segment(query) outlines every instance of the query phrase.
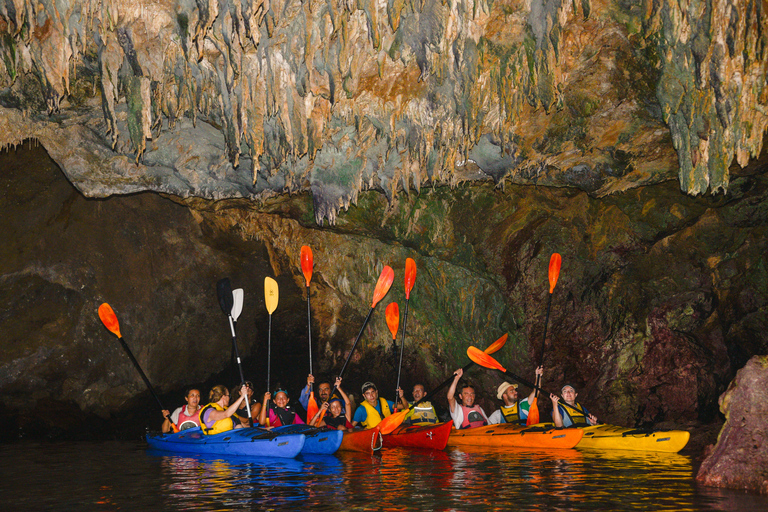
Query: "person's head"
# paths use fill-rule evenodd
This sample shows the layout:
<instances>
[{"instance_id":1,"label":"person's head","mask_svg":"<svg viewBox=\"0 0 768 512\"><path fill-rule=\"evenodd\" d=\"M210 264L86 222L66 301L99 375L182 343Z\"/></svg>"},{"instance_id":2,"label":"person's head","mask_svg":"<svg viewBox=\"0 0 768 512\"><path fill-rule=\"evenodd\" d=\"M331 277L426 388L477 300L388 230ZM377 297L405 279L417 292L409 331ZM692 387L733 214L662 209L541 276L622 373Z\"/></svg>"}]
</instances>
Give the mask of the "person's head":
<instances>
[{"instance_id":1,"label":"person's head","mask_svg":"<svg viewBox=\"0 0 768 512\"><path fill-rule=\"evenodd\" d=\"M323 402L325 402L329 400L332 387L329 382L321 382L318 386L318 395Z\"/></svg>"},{"instance_id":2,"label":"person's head","mask_svg":"<svg viewBox=\"0 0 768 512\"><path fill-rule=\"evenodd\" d=\"M469 383L465 383L461 386L461 390L459 394L459 398L460 398L463 406L468 407L473 407L475 400L475 389L473 385Z\"/></svg>"},{"instance_id":3,"label":"person's head","mask_svg":"<svg viewBox=\"0 0 768 512\"><path fill-rule=\"evenodd\" d=\"M498 386L497 391L497 398L503 401L506 406L510 405L516 401L518 397L517 388L517 384L513 384L508 382L504 382Z\"/></svg>"},{"instance_id":4,"label":"person's head","mask_svg":"<svg viewBox=\"0 0 768 512\"><path fill-rule=\"evenodd\" d=\"M342 407L341 400L337 398L333 398L329 404L329 411L334 418L339 417L341 414L343 409Z\"/></svg>"},{"instance_id":5,"label":"person's head","mask_svg":"<svg viewBox=\"0 0 768 512\"><path fill-rule=\"evenodd\" d=\"M185 396L185 399L188 405L194 409L199 405L200 399L200 391L195 388L189 388Z\"/></svg>"},{"instance_id":6,"label":"person's head","mask_svg":"<svg viewBox=\"0 0 768 512\"><path fill-rule=\"evenodd\" d=\"M413 388L412 395L415 401L418 401L422 399L426 394L424 386L421 384L416 384Z\"/></svg>"},{"instance_id":7,"label":"person's head","mask_svg":"<svg viewBox=\"0 0 768 512\"><path fill-rule=\"evenodd\" d=\"M375 385L371 382L367 382L363 384L361 391L363 396L366 401L375 406L378 399L378 391Z\"/></svg>"},{"instance_id":8,"label":"person's head","mask_svg":"<svg viewBox=\"0 0 768 512\"><path fill-rule=\"evenodd\" d=\"M249 401L251 400L254 393L254 387L252 383L253 382L247 381L242 384L245 385L247 389L247 397Z\"/></svg>"},{"instance_id":9,"label":"person's head","mask_svg":"<svg viewBox=\"0 0 768 512\"><path fill-rule=\"evenodd\" d=\"M276 389L273 399L276 405L281 408L285 408L288 405L289 399L287 391L283 389Z\"/></svg>"},{"instance_id":10,"label":"person's head","mask_svg":"<svg viewBox=\"0 0 768 512\"><path fill-rule=\"evenodd\" d=\"M209 393L209 402L216 402L223 406L227 407L229 403L229 399L230 395L229 390L225 386L221 385L215 385Z\"/></svg>"},{"instance_id":11,"label":"person's head","mask_svg":"<svg viewBox=\"0 0 768 512\"><path fill-rule=\"evenodd\" d=\"M561 392L562 397L566 403L574 405L576 398L578 395L576 392L574 387L569 384L567 384L562 387Z\"/></svg>"}]
</instances>

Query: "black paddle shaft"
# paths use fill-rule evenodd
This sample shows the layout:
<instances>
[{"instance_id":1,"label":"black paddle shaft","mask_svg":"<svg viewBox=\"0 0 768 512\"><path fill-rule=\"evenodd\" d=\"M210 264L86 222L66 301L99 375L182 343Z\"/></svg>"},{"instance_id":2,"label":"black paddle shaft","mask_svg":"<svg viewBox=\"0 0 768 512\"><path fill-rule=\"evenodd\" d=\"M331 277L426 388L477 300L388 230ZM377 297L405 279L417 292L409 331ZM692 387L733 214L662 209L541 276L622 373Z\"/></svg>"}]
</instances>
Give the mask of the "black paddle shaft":
<instances>
[{"instance_id":1,"label":"black paddle shaft","mask_svg":"<svg viewBox=\"0 0 768 512\"><path fill-rule=\"evenodd\" d=\"M397 381L396 386L395 395L399 400L399 396L397 395L397 391L400 387L400 381L402 364L404 348L405 336L407 320L408 310L408 306L409 300L406 298L404 315L403 322L403 327L401 337L400 349L398 371Z\"/></svg>"},{"instance_id":2,"label":"black paddle shaft","mask_svg":"<svg viewBox=\"0 0 768 512\"><path fill-rule=\"evenodd\" d=\"M352 347L339 373L338 378L341 378L352 356L367 324L373 312L374 308L375 307L371 307L364 321L362 326ZM334 382L334 385L329 396L329 400L334 394L337 388Z\"/></svg>"}]
</instances>

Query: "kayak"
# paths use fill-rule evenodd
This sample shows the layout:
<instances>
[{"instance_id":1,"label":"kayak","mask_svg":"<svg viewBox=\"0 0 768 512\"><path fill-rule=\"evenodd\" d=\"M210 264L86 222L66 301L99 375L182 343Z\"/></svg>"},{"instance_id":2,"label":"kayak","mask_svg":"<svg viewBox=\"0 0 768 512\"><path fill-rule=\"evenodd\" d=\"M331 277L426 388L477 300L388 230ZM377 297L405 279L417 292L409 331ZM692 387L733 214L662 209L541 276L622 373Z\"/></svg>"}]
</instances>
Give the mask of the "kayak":
<instances>
[{"instance_id":1,"label":"kayak","mask_svg":"<svg viewBox=\"0 0 768 512\"><path fill-rule=\"evenodd\" d=\"M301 451L302 454L333 454L338 450L342 442L343 432L338 430L314 427L306 424L295 424L273 428L272 431L284 434L302 434L306 437L303 449Z\"/></svg>"},{"instance_id":2,"label":"kayak","mask_svg":"<svg viewBox=\"0 0 768 512\"><path fill-rule=\"evenodd\" d=\"M649 451L671 453L676 453L685 447L689 440L690 432L678 430L663 430L655 431L644 429L634 429L605 424L579 428L585 432L576 448L581 449L626 450L643 451Z\"/></svg>"},{"instance_id":3,"label":"kayak","mask_svg":"<svg viewBox=\"0 0 768 512\"><path fill-rule=\"evenodd\" d=\"M581 429L574 428L564 429L557 429L552 426L542 425L525 426L515 424L505 423L458 430L452 429L448 442L448 446L478 446L501 447L552 448L574 448L581 440L584 433Z\"/></svg>"},{"instance_id":4,"label":"kayak","mask_svg":"<svg viewBox=\"0 0 768 512\"><path fill-rule=\"evenodd\" d=\"M442 450L446 447L452 428L452 422L447 422L434 425L418 426L400 426L391 433L383 436L383 444L385 448L402 447Z\"/></svg>"},{"instance_id":5,"label":"kayak","mask_svg":"<svg viewBox=\"0 0 768 512\"><path fill-rule=\"evenodd\" d=\"M344 432L343 439L339 448L340 451L352 451L368 453L372 453L381 449L383 443L381 434L378 427L370 429L360 429L349 432L349 431Z\"/></svg>"},{"instance_id":6,"label":"kayak","mask_svg":"<svg viewBox=\"0 0 768 512\"><path fill-rule=\"evenodd\" d=\"M266 457L294 458L298 456L304 446L306 437L302 434L283 434L269 431L256 427L236 429L213 435L205 435L200 428L196 427L175 433L164 434L157 432L150 432L145 436L150 447L157 450L180 453Z\"/></svg>"}]
</instances>

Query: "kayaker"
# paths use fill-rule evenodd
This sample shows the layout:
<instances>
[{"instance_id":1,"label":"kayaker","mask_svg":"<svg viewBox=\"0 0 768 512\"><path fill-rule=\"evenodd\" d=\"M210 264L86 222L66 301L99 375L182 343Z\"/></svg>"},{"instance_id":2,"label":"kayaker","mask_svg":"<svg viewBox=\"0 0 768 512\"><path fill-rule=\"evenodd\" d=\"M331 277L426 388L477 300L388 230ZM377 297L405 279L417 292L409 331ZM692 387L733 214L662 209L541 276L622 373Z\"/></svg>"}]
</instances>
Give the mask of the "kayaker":
<instances>
[{"instance_id":1,"label":"kayaker","mask_svg":"<svg viewBox=\"0 0 768 512\"><path fill-rule=\"evenodd\" d=\"M598 424L598 419L585 408L576 401L577 394L573 386L567 384L562 387L561 392L563 400L568 404L577 408L587 414L585 415L573 408L564 406L559 403L559 396L552 394L550 396L553 406L553 414L552 412L553 421L557 427L583 426L594 425Z\"/></svg>"},{"instance_id":2,"label":"kayaker","mask_svg":"<svg viewBox=\"0 0 768 512\"><path fill-rule=\"evenodd\" d=\"M294 424L303 424L305 423L296 411L289 404L289 397L286 389L277 389L275 392L274 405L270 407L270 401L272 396L270 392L265 392L262 407L259 417L259 423L266 428L270 428Z\"/></svg>"},{"instance_id":3,"label":"kayaker","mask_svg":"<svg viewBox=\"0 0 768 512\"><path fill-rule=\"evenodd\" d=\"M331 386L329 382L323 380L317 387L317 395L320 400L319 406L321 405L329 400L331 391ZM299 403L306 409L308 405L311 389L311 385L314 383L315 379L313 375L309 374L307 378L307 385L301 392L299 399Z\"/></svg>"},{"instance_id":4,"label":"kayaker","mask_svg":"<svg viewBox=\"0 0 768 512\"><path fill-rule=\"evenodd\" d=\"M209 403L200 409L199 415L202 429L205 434L210 435L216 434L241 427L236 425L232 418L234 414L247 395L247 388L243 385L240 391L240 396L235 402L230 405L230 392L224 385L215 385L209 393Z\"/></svg>"},{"instance_id":5,"label":"kayaker","mask_svg":"<svg viewBox=\"0 0 768 512\"><path fill-rule=\"evenodd\" d=\"M357 426L358 424L367 429L373 428L380 423L382 419L393 413L396 409L394 402L379 397L377 387L371 382L365 382L362 387L362 393L364 400L361 404L355 411L352 422L353 426ZM401 405L408 407L407 403L403 397L402 389L398 388L397 391Z\"/></svg>"},{"instance_id":6,"label":"kayaker","mask_svg":"<svg viewBox=\"0 0 768 512\"><path fill-rule=\"evenodd\" d=\"M171 421L178 426L179 430L184 430L189 428L193 428L200 425L199 414L200 391L195 388L189 388L185 396L186 405L178 408L171 413L167 410L163 410L162 413L165 420L161 427L162 432L166 433L171 431ZM170 416L170 421L167 417Z\"/></svg>"},{"instance_id":7,"label":"kayaker","mask_svg":"<svg viewBox=\"0 0 768 512\"><path fill-rule=\"evenodd\" d=\"M517 384L507 382L503 382L497 389L497 399L502 400L504 403L499 410L495 411L489 418L489 424L513 423L525 425L527 420L530 404L534 398L535 393L535 389L531 391L530 395L522 400L518 400ZM535 371L537 378L543 375L543 366L539 366Z\"/></svg>"},{"instance_id":8,"label":"kayaker","mask_svg":"<svg viewBox=\"0 0 768 512\"><path fill-rule=\"evenodd\" d=\"M483 426L488 424L488 419L483 409L478 405L474 404L475 396L475 387L465 381L460 388L459 398L461 403L457 402L454 397L459 379L463 376L463 369L460 368L454 372L454 379L449 389L447 396L452 419L456 428L461 429Z\"/></svg>"},{"instance_id":9,"label":"kayaker","mask_svg":"<svg viewBox=\"0 0 768 512\"><path fill-rule=\"evenodd\" d=\"M253 397L254 392L253 385L249 380L244 383L248 391L246 396L250 406L251 416L255 423L259 416L262 406L260 402L256 401ZM234 416L245 427L252 426L251 422L248 417L248 410L245 401L243 402L236 412Z\"/></svg>"},{"instance_id":10,"label":"kayaker","mask_svg":"<svg viewBox=\"0 0 768 512\"><path fill-rule=\"evenodd\" d=\"M342 399L335 397L328 401L324 402L320 409L311 420L310 425L321 427L327 426L327 427L339 430L351 430L354 426L351 422L351 405L348 395L340 388L341 378L337 378L335 383L337 391L341 394L344 402L344 408L342 405Z\"/></svg>"},{"instance_id":11,"label":"kayaker","mask_svg":"<svg viewBox=\"0 0 768 512\"><path fill-rule=\"evenodd\" d=\"M437 413L432 403L428 401L424 401L415 406L407 415L403 423L407 425L416 425L420 426L437 424L439 420ZM426 395L425 389L423 384L414 384L412 394L415 404Z\"/></svg>"}]
</instances>

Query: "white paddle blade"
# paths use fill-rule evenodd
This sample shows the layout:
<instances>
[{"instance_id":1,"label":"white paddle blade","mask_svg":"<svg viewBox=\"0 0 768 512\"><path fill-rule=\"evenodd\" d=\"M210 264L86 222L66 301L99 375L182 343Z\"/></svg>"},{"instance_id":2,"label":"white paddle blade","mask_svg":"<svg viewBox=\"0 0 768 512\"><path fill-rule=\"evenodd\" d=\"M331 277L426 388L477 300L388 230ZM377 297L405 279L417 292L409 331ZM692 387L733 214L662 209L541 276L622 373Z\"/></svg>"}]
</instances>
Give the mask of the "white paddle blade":
<instances>
[{"instance_id":1,"label":"white paddle blade","mask_svg":"<svg viewBox=\"0 0 768 512\"><path fill-rule=\"evenodd\" d=\"M242 288L231 291L232 293L234 302L231 313L232 318L236 321L240 315L243 308L244 292Z\"/></svg>"},{"instance_id":2,"label":"white paddle blade","mask_svg":"<svg viewBox=\"0 0 768 512\"><path fill-rule=\"evenodd\" d=\"M265 277L264 285L265 297L265 302L267 310L270 315L274 312L277 307L279 295L278 286L277 282L273 279L269 277Z\"/></svg>"}]
</instances>

